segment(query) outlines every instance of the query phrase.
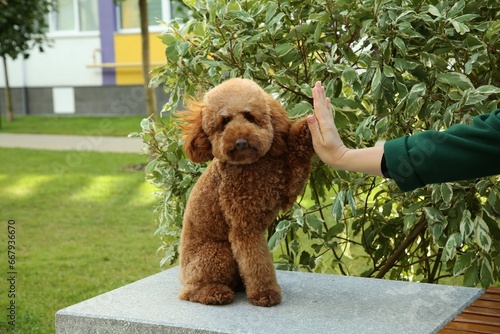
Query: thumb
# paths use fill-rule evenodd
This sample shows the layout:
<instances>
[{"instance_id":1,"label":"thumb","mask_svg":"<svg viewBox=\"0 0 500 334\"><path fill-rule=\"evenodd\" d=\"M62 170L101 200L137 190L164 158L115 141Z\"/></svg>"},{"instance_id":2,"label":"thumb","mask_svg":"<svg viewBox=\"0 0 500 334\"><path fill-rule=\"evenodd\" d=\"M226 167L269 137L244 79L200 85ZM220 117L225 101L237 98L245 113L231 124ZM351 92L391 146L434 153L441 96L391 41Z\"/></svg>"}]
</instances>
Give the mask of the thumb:
<instances>
[{"instance_id":1,"label":"thumb","mask_svg":"<svg viewBox=\"0 0 500 334\"><path fill-rule=\"evenodd\" d=\"M321 135L317 118L313 115L308 115L306 118L307 124L313 138L317 138L321 136Z\"/></svg>"}]
</instances>

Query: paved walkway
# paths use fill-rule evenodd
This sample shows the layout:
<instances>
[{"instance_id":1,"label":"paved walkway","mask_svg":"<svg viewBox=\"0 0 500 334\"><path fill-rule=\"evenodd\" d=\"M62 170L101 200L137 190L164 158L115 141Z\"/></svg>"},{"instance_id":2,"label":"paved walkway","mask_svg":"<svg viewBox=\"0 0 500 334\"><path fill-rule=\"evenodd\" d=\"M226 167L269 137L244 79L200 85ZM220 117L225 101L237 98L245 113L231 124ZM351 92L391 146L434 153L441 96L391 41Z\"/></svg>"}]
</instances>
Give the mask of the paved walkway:
<instances>
[{"instance_id":1,"label":"paved walkway","mask_svg":"<svg viewBox=\"0 0 500 334\"><path fill-rule=\"evenodd\" d=\"M136 153L141 153L141 150L144 145L140 138L115 137L95 136L48 135L20 134L0 133L0 147L21 148L56 150L98 151L103 152Z\"/></svg>"}]
</instances>

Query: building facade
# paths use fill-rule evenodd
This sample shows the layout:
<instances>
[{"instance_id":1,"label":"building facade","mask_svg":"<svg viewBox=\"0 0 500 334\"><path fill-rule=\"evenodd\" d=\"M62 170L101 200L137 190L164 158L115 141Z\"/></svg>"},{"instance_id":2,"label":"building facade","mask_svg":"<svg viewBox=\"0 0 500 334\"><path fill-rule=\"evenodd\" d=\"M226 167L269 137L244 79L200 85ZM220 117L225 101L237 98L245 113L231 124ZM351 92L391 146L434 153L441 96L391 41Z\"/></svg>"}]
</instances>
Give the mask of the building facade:
<instances>
[{"instance_id":1,"label":"building facade","mask_svg":"<svg viewBox=\"0 0 500 334\"><path fill-rule=\"evenodd\" d=\"M138 0L126 0L117 5L111 0L59 0L57 10L48 15L49 29L47 36L50 41L49 45L44 47L44 52L34 49L30 51L29 58L25 59L21 56L14 60L7 58L7 70L12 91L14 111L15 115L102 115L117 116L146 114L144 99L142 71L141 39L140 34ZM185 16L189 14L180 1L170 0L148 0L148 7L150 50L150 60L152 68L162 65L165 61L165 46L158 37L166 27L161 23L178 16ZM5 84L3 68L0 68L0 112L5 115L5 103L4 94ZM166 99L161 89L157 87L157 102L159 111Z\"/></svg>"}]
</instances>

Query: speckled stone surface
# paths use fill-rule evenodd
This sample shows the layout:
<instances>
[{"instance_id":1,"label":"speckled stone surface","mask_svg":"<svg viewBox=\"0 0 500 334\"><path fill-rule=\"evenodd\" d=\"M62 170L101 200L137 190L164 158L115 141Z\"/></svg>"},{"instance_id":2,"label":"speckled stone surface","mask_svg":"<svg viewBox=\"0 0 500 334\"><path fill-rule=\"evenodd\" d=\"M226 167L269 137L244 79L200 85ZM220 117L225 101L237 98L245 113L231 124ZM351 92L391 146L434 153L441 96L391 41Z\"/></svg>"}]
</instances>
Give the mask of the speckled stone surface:
<instances>
[{"instance_id":1,"label":"speckled stone surface","mask_svg":"<svg viewBox=\"0 0 500 334\"><path fill-rule=\"evenodd\" d=\"M154 334L159 333L309 333L376 334L405 333L422 334L435 333L463 309L483 293L481 289L404 282L332 275L277 271L277 276L283 292L283 300L280 305L269 308L257 307L248 302L244 293L238 293L233 304L222 306L208 306L179 300L177 296L180 286L178 278L180 268L176 267L58 311L56 315L56 334L126 333Z\"/></svg>"}]
</instances>

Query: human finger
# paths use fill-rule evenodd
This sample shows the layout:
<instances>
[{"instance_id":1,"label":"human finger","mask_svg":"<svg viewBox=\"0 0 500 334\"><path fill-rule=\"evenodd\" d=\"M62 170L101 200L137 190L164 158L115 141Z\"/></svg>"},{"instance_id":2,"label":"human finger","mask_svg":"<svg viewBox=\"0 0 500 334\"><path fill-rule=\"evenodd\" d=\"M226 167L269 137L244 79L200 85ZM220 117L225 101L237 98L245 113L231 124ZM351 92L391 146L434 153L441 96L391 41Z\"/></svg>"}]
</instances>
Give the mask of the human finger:
<instances>
[{"instance_id":1,"label":"human finger","mask_svg":"<svg viewBox=\"0 0 500 334\"><path fill-rule=\"evenodd\" d=\"M308 115L306 118L307 124L311 134L314 143L315 142L320 142L324 139L323 138L316 116L312 115Z\"/></svg>"},{"instance_id":2,"label":"human finger","mask_svg":"<svg viewBox=\"0 0 500 334\"><path fill-rule=\"evenodd\" d=\"M331 110L330 99L326 97L325 90L320 81L317 81L312 91L313 95L313 106L315 111L315 115L319 123L320 127L326 126L330 127L334 126L333 121L333 116Z\"/></svg>"}]
</instances>

